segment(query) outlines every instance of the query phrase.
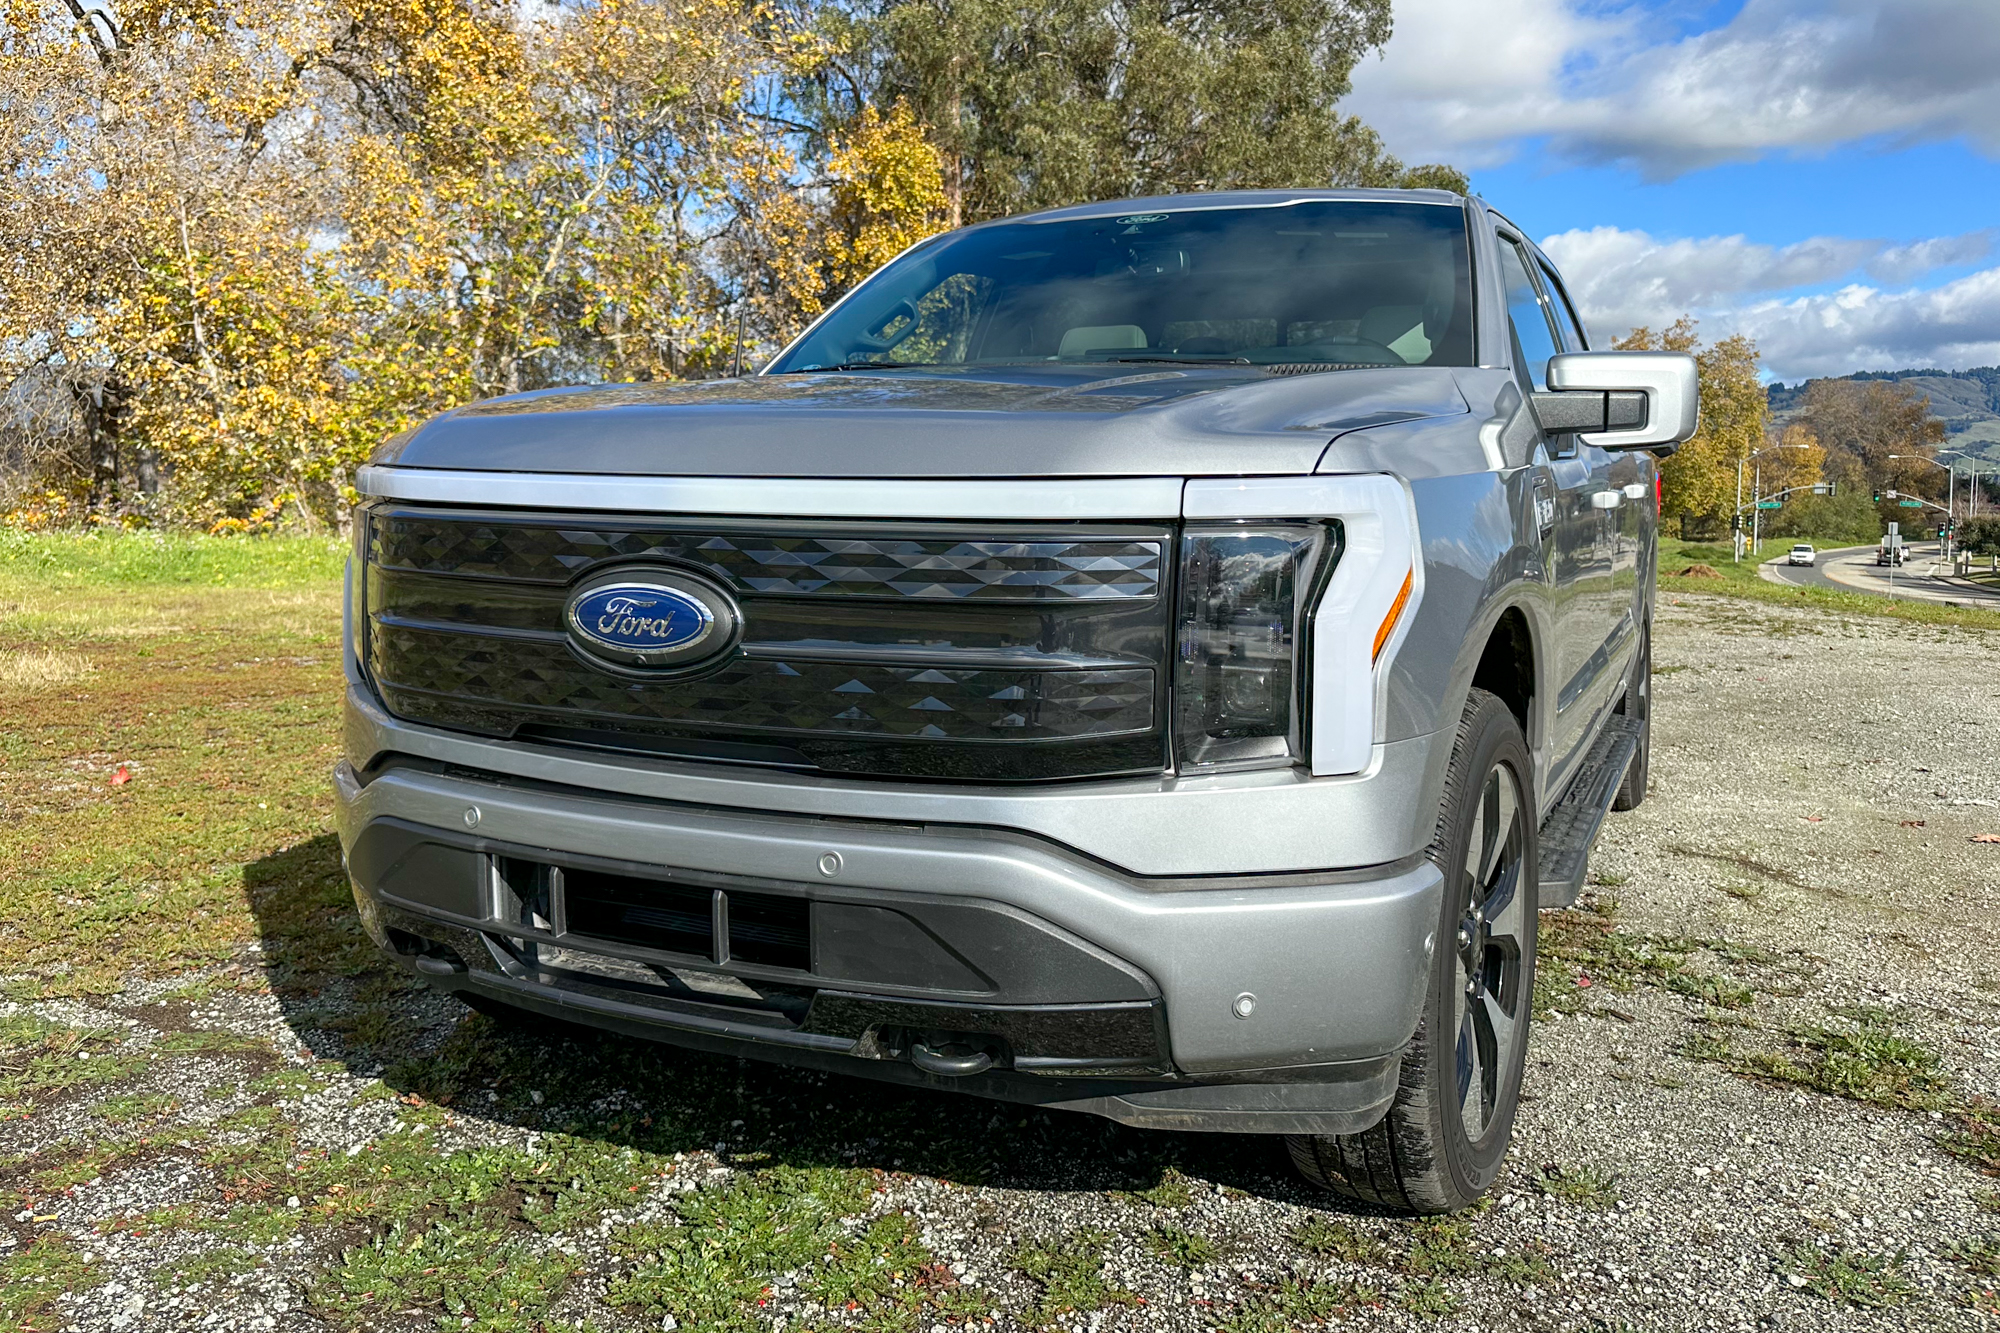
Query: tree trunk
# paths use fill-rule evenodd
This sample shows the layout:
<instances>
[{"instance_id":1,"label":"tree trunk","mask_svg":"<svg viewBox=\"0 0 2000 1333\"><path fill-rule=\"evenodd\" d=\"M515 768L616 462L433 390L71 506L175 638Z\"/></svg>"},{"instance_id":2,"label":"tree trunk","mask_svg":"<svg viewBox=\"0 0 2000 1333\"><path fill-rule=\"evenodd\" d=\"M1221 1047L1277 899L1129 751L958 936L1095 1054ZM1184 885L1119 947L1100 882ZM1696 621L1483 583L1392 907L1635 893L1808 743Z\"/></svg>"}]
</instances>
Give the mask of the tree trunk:
<instances>
[{"instance_id":1,"label":"tree trunk","mask_svg":"<svg viewBox=\"0 0 2000 1333\"><path fill-rule=\"evenodd\" d=\"M115 382L100 378L95 383L75 383L71 388L83 423L91 471L87 506L92 514L110 514L118 504L121 466L120 429L122 422L122 389Z\"/></svg>"}]
</instances>

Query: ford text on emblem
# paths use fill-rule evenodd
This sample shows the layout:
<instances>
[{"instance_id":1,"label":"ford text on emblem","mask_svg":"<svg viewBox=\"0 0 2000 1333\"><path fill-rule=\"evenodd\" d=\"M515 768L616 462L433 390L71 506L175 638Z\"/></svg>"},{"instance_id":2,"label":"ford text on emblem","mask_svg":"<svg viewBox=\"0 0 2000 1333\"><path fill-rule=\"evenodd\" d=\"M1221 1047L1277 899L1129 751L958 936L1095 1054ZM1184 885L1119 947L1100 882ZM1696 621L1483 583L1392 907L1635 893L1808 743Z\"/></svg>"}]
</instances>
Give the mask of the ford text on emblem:
<instances>
[{"instance_id":1,"label":"ford text on emblem","mask_svg":"<svg viewBox=\"0 0 2000 1333\"><path fill-rule=\"evenodd\" d=\"M709 581L675 571L649 568L610 570L586 582L570 597L565 618L573 641L584 654L624 666L661 667L692 665L727 649L735 640L740 617L727 593Z\"/></svg>"}]
</instances>

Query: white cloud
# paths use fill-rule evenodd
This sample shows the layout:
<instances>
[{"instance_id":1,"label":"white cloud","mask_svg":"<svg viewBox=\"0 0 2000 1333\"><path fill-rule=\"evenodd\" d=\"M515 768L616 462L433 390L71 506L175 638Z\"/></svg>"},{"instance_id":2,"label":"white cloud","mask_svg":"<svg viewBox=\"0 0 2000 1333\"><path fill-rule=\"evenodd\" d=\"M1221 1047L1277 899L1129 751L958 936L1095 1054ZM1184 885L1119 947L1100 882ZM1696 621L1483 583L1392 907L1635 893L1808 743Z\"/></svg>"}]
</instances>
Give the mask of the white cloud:
<instances>
[{"instance_id":1,"label":"white cloud","mask_svg":"<svg viewBox=\"0 0 2000 1333\"><path fill-rule=\"evenodd\" d=\"M1352 105L1408 160L1450 160L1473 168L1507 159L1522 139L1546 137L1554 154L1577 162L1626 162L1655 179L1722 162L1754 159L1774 150L1812 152L1860 141L1895 143L1964 136L1986 152L2000 154L2000 6L1993 0L1751 0L1721 29L1684 36L1663 30L1661 16L1636 5L1608 12L1579 0L1399 0L1395 34L1382 59L1357 68Z\"/></svg>"},{"instance_id":2,"label":"white cloud","mask_svg":"<svg viewBox=\"0 0 2000 1333\"><path fill-rule=\"evenodd\" d=\"M2000 365L2000 268L1988 268L1932 290L1888 292L1857 284L1831 294L1752 304L1737 311L1723 323L1754 338L1763 352L1765 368L1782 380L1847 374L1857 370Z\"/></svg>"},{"instance_id":3,"label":"white cloud","mask_svg":"<svg viewBox=\"0 0 2000 1333\"><path fill-rule=\"evenodd\" d=\"M1687 313L1699 318L1707 338L1742 331L1758 341L1767 371L1783 379L1875 369L2000 363L2000 268L1987 268L1929 290L1890 290L1852 280L1832 291L1799 292L1867 274L1877 282L1908 283L1946 267L1980 262L1992 252L1995 234L1985 231L1906 244L1820 237L1781 247L1753 244L1740 236L1660 240L1644 232L1601 227L1546 237L1542 245L1562 271L1587 323L1602 340L1642 324L1658 328Z\"/></svg>"}]
</instances>

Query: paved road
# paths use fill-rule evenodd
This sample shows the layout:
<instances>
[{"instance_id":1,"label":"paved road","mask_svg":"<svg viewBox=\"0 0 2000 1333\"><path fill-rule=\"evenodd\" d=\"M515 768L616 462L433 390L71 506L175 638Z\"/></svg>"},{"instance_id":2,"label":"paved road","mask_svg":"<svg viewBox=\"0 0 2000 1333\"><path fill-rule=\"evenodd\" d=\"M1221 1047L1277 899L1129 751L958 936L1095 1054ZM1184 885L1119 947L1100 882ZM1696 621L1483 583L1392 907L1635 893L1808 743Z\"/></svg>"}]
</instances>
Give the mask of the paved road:
<instances>
[{"instance_id":1,"label":"paved road","mask_svg":"<svg viewBox=\"0 0 2000 1333\"><path fill-rule=\"evenodd\" d=\"M1759 567L1760 576L1774 583L1838 588L1898 597L1970 605L2000 603L2000 594L1957 580L1931 575L1939 560L1939 548L1934 544L1911 546L1907 564L1892 570L1874 563L1877 547L1871 545L1820 550L1815 567L1786 566L1782 552Z\"/></svg>"}]
</instances>

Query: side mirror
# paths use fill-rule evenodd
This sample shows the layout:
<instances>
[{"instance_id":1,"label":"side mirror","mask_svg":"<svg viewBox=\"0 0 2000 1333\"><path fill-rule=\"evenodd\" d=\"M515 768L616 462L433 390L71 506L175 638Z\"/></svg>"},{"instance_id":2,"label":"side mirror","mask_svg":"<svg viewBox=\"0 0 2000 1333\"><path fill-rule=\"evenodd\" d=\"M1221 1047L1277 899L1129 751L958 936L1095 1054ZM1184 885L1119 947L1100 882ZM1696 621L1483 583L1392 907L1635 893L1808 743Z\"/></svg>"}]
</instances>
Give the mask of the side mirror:
<instances>
[{"instance_id":1,"label":"side mirror","mask_svg":"<svg viewBox=\"0 0 2000 1333\"><path fill-rule=\"evenodd\" d=\"M1695 358L1680 352L1587 352L1559 354L1549 360L1547 370L1549 389L1532 395L1536 417L1546 431L1579 431L1585 444L1611 451L1651 450L1665 456L1694 435L1699 427L1699 383Z\"/></svg>"}]
</instances>

